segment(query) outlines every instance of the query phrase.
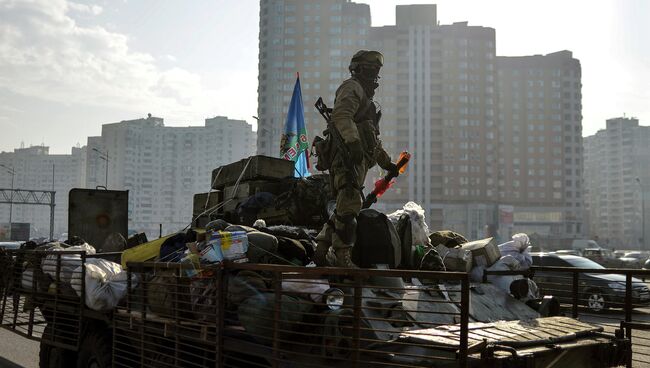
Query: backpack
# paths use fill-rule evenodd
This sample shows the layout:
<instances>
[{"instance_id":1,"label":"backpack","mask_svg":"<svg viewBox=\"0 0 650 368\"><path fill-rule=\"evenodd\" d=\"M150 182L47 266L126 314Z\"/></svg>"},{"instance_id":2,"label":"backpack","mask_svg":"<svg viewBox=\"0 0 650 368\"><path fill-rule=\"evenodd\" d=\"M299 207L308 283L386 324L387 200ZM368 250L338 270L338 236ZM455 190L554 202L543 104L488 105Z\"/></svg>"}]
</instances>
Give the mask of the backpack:
<instances>
[{"instance_id":1,"label":"backpack","mask_svg":"<svg viewBox=\"0 0 650 368\"><path fill-rule=\"evenodd\" d=\"M364 92L358 108L353 120L357 125L362 142L366 151L373 152L377 144L377 136L379 132L378 122L381 117L381 111L377 111L377 106ZM329 119L326 128L323 132L324 137L316 136L312 143L311 156L316 158L316 169L320 171L326 171L330 169L333 163L338 150L337 145L342 143L341 138L336 138L332 136L338 133L333 131L337 129ZM322 109L321 113L327 120L332 112L332 108L328 108L322 101L321 97L316 103L316 108L320 110ZM358 124L364 121L368 114L371 113L372 119L372 126L367 126L363 124ZM360 84L358 80L352 78L343 82L353 81Z\"/></svg>"},{"instance_id":2,"label":"backpack","mask_svg":"<svg viewBox=\"0 0 650 368\"><path fill-rule=\"evenodd\" d=\"M395 226L399 237L401 241L402 256L401 263L398 268L405 269L417 269L417 265L414 259L414 247L412 237L412 226L409 214L403 213L399 218Z\"/></svg>"},{"instance_id":3,"label":"backpack","mask_svg":"<svg viewBox=\"0 0 650 368\"><path fill-rule=\"evenodd\" d=\"M362 209L357 218L357 237L356 242L352 250L352 261L361 268L368 268L378 264L386 264L391 268L395 268L401 264L402 252L400 238L394 226L385 214L373 209Z\"/></svg>"}]
</instances>

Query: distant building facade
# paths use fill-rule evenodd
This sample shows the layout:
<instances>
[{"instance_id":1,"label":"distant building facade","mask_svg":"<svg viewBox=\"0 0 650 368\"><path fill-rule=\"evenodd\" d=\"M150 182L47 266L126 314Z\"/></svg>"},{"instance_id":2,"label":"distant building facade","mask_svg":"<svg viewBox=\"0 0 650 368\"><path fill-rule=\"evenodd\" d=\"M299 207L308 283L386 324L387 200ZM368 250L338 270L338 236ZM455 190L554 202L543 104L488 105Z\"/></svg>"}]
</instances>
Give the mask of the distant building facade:
<instances>
[{"instance_id":1,"label":"distant building facade","mask_svg":"<svg viewBox=\"0 0 650 368\"><path fill-rule=\"evenodd\" d=\"M605 129L599 131L594 135L585 138L585 172L586 202L589 217L589 237L598 240L600 245L621 249L649 249L650 242L646 238L650 236L648 222L649 213L646 201L650 199L650 161L650 127L639 126L639 119L620 117L607 120Z\"/></svg>"},{"instance_id":2,"label":"distant building facade","mask_svg":"<svg viewBox=\"0 0 650 368\"><path fill-rule=\"evenodd\" d=\"M495 32L492 28L469 26L466 21L443 26L438 24L436 5L408 5L396 7L396 25L371 29L371 47L381 50L387 58L377 98L383 106L382 138L388 151L395 156L402 150L407 150L414 155L407 172L408 177L400 180L382 200L386 210L395 210L409 200L414 200L425 209L430 226L434 229L451 228L475 239L486 234L485 225L496 222L497 184L497 110Z\"/></svg>"},{"instance_id":3,"label":"distant building facade","mask_svg":"<svg viewBox=\"0 0 650 368\"><path fill-rule=\"evenodd\" d=\"M204 126L176 127L166 127L162 118L150 117L102 125L102 137L89 137L87 149L87 187L107 184L108 189L129 190L129 229L146 232L149 237L157 237L160 223L165 234L180 230L191 222L193 195L210 189L211 171L217 167L252 155L255 151L256 136L251 125L241 120L232 120L225 117L206 118ZM100 158L108 153L108 161ZM108 162L108 181L105 169Z\"/></svg>"},{"instance_id":4,"label":"distant building facade","mask_svg":"<svg viewBox=\"0 0 650 368\"><path fill-rule=\"evenodd\" d=\"M0 164L13 168L15 174L13 187L17 189L55 191L55 203L53 236L57 238L67 231L68 213L68 191L74 187L85 187L85 168L86 148L73 147L70 154L49 154L49 147L42 145L16 149L12 152L0 152ZM12 222L16 223L21 222L30 223L30 237L49 237L50 229L50 210L48 206L34 205L22 205L14 204L12 210ZM0 187L10 189L12 176L6 169L0 167ZM3 204L0 213L0 222L9 223L9 204Z\"/></svg>"},{"instance_id":5,"label":"distant building facade","mask_svg":"<svg viewBox=\"0 0 650 368\"><path fill-rule=\"evenodd\" d=\"M535 233L545 238L549 245L557 247L569 245L569 239L584 237L584 225L583 154L581 88L581 68L579 60L575 59L570 51L562 51L551 54L517 57L498 57L499 123L499 203L505 207L513 206L512 224L501 224L502 233L522 232Z\"/></svg>"}]
</instances>

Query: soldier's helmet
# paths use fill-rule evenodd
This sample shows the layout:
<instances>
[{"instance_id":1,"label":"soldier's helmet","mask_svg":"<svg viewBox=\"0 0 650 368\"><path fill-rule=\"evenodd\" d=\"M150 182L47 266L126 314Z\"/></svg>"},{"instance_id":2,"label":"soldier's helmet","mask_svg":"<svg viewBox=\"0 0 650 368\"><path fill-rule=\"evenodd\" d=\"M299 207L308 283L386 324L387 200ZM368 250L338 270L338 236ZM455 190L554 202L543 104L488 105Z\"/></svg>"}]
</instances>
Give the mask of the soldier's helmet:
<instances>
[{"instance_id":1,"label":"soldier's helmet","mask_svg":"<svg viewBox=\"0 0 650 368\"><path fill-rule=\"evenodd\" d=\"M360 66L373 66L381 68L383 65L384 58L382 54L378 51L364 50L358 50L353 56L350 63L349 68L350 71L357 69Z\"/></svg>"}]
</instances>

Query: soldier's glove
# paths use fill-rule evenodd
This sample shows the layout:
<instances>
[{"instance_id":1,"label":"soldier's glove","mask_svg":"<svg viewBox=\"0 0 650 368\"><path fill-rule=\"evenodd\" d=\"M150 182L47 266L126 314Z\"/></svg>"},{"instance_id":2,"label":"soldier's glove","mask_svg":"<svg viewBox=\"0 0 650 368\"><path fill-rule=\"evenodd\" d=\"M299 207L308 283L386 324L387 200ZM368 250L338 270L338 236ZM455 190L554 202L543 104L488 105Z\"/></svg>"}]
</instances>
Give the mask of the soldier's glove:
<instances>
[{"instance_id":1,"label":"soldier's glove","mask_svg":"<svg viewBox=\"0 0 650 368\"><path fill-rule=\"evenodd\" d=\"M394 163L389 163L387 167L385 169L389 175L390 174L392 177L396 177L399 176L399 170L396 164Z\"/></svg>"},{"instance_id":2,"label":"soldier's glove","mask_svg":"<svg viewBox=\"0 0 650 368\"><path fill-rule=\"evenodd\" d=\"M358 141L354 141L347 143L347 146L350 153L350 158L355 164L359 164L362 162L364 155L363 148L361 142L361 141L356 140Z\"/></svg>"}]
</instances>

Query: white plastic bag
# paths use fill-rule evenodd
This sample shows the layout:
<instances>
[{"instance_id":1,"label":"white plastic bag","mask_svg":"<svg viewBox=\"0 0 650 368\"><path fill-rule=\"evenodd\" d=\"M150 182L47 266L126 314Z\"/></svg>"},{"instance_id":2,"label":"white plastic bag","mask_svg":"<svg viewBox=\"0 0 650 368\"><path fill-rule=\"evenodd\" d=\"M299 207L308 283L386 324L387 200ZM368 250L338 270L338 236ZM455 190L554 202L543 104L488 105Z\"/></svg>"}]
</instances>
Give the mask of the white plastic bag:
<instances>
[{"instance_id":1,"label":"white plastic bag","mask_svg":"<svg viewBox=\"0 0 650 368\"><path fill-rule=\"evenodd\" d=\"M423 207L412 201L405 204L401 210L398 210L386 216L396 226L402 214L408 214L411 222L412 236L412 245L421 245L425 246L430 245L430 241L428 237L428 227L425 220L425 213Z\"/></svg>"},{"instance_id":2,"label":"white plastic bag","mask_svg":"<svg viewBox=\"0 0 650 368\"><path fill-rule=\"evenodd\" d=\"M61 256L60 267L60 281L68 283L76 269L81 266L82 263L80 254L69 254ZM41 265L44 273L56 280L57 274L57 255L48 255L43 260ZM87 243L81 245L64 248L57 246L52 247L47 251L83 251L88 255L92 255L96 253L95 248Z\"/></svg>"},{"instance_id":3,"label":"white plastic bag","mask_svg":"<svg viewBox=\"0 0 650 368\"><path fill-rule=\"evenodd\" d=\"M530 244L529 239L527 235L523 233L519 233L512 236L512 240L508 242L501 244L498 246L502 256L512 256L518 261L520 265L520 269L524 270L529 268L532 264L532 257L530 254L530 250L529 246Z\"/></svg>"},{"instance_id":4,"label":"white plastic bag","mask_svg":"<svg viewBox=\"0 0 650 368\"><path fill-rule=\"evenodd\" d=\"M121 299L126 295L127 289L127 272L122 270L121 265L107 260L96 258L86 259L85 268L85 301L87 306L91 309L99 311L105 311L110 310L117 306ZM73 274L71 281L72 288L76 291L77 295L81 296L81 279L82 269L81 265ZM137 280L132 279L132 287L137 286Z\"/></svg>"}]
</instances>

